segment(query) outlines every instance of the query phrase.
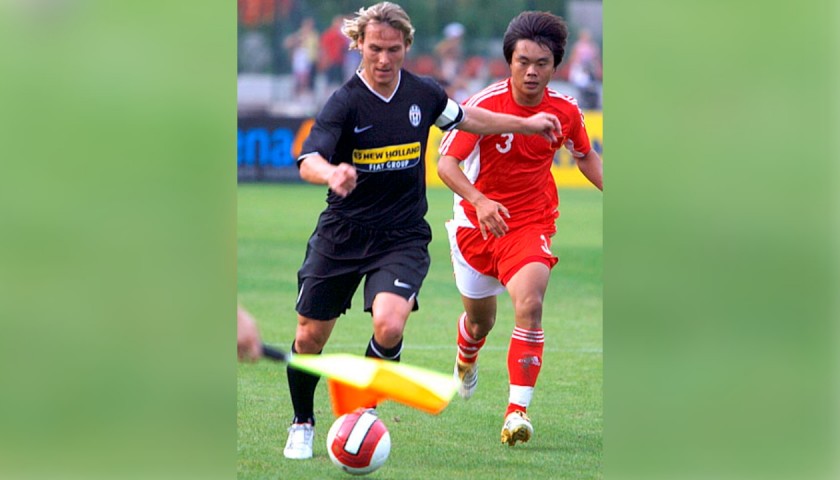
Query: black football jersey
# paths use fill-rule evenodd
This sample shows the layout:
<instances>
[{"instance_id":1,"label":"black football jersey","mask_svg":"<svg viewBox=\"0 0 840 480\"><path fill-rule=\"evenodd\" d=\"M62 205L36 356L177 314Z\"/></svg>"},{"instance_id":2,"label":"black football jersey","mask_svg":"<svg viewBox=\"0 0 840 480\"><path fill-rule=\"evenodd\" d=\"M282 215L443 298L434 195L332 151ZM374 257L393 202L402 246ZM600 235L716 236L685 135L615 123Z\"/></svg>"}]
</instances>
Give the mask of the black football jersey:
<instances>
[{"instance_id":1,"label":"black football jersey","mask_svg":"<svg viewBox=\"0 0 840 480\"><path fill-rule=\"evenodd\" d=\"M350 163L357 169L357 187L344 199L329 190L327 198L327 209L354 222L376 229L403 228L422 222L427 209L425 174L425 157L429 131L447 107L448 97L444 90L431 78L417 76L401 69L399 85L389 100L372 91L357 73L332 95L318 116L308 137L304 143L298 165L309 155L316 152L333 164Z\"/></svg>"}]
</instances>

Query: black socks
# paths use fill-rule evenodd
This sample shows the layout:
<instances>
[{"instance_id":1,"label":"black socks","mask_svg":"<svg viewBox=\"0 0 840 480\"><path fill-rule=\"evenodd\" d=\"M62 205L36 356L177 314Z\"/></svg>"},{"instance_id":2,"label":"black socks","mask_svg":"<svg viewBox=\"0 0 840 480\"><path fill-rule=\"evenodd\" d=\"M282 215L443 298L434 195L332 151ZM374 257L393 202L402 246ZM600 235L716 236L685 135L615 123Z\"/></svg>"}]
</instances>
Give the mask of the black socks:
<instances>
[{"instance_id":1,"label":"black socks","mask_svg":"<svg viewBox=\"0 0 840 480\"><path fill-rule=\"evenodd\" d=\"M290 394L295 415L293 423L310 423L315 426L314 409L314 393L320 377L297 369L292 368L287 366L287 376ZM296 353L293 342L291 352Z\"/></svg>"},{"instance_id":2,"label":"black socks","mask_svg":"<svg viewBox=\"0 0 840 480\"><path fill-rule=\"evenodd\" d=\"M399 362L400 360L403 343L402 338L394 347L388 348L383 347L377 343L373 336L372 336L366 350L365 356L368 357L377 358Z\"/></svg>"}]
</instances>

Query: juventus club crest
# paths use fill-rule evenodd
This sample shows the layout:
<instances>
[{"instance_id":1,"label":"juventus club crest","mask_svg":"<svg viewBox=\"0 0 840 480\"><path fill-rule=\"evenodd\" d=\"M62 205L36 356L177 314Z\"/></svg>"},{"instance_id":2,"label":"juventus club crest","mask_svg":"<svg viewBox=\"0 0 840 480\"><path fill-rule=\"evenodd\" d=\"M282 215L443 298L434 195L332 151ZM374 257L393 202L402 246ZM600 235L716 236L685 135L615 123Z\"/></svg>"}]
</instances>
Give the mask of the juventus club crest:
<instances>
[{"instance_id":1,"label":"juventus club crest","mask_svg":"<svg viewBox=\"0 0 840 480\"><path fill-rule=\"evenodd\" d=\"M415 104L411 104L409 111L409 119L412 126L417 127L420 125L422 115L420 108Z\"/></svg>"}]
</instances>

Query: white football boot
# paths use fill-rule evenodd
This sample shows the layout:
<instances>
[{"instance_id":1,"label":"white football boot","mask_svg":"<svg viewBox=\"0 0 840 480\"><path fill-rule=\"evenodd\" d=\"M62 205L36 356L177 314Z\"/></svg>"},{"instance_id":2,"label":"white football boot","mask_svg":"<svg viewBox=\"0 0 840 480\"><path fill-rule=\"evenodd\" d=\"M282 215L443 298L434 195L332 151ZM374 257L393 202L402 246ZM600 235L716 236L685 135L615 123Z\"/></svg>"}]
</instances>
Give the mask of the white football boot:
<instances>
[{"instance_id":1,"label":"white football boot","mask_svg":"<svg viewBox=\"0 0 840 480\"><path fill-rule=\"evenodd\" d=\"M291 459L307 459L312 458L313 454L314 433L314 426L309 423L299 423L290 425L288 430L289 434L284 450L284 457Z\"/></svg>"},{"instance_id":2,"label":"white football boot","mask_svg":"<svg viewBox=\"0 0 840 480\"><path fill-rule=\"evenodd\" d=\"M473 394L476 388L478 379L478 365L477 361L473 363L463 363L456 358L454 373L454 377L459 383L458 394L465 399L469 399Z\"/></svg>"},{"instance_id":3,"label":"white football boot","mask_svg":"<svg viewBox=\"0 0 840 480\"><path fill-rule=\"evenodd\" d=\"M501 443L506 443L510 446L514 446L517 441L525 443L530 439L534 432L528 416L523 411L514 411L507 415L501 433Z\"/></svg>"}]
</instances>

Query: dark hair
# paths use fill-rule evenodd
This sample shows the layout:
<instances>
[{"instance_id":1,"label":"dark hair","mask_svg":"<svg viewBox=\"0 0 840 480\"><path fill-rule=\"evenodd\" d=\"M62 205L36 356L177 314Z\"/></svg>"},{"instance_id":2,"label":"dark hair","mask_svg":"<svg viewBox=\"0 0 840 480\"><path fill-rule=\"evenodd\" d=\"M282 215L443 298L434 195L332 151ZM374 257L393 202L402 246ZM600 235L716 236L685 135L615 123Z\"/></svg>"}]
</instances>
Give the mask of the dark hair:
<instances>
[{"instance_id":1,"label":"dark hair","mask_svg":"<svg viewBox=\"0 0 840 480\"><path fill-rule=\"evenodd\" d=\"M563 59L568 32L566 24L562 18L549 12L527 11L519 14L509 23L503 39L503 53L508 64L512 62L512 57L516 44L520 40L530 40L549 49L553 53L555 69Z\"/></svg>"}]
</instances>

